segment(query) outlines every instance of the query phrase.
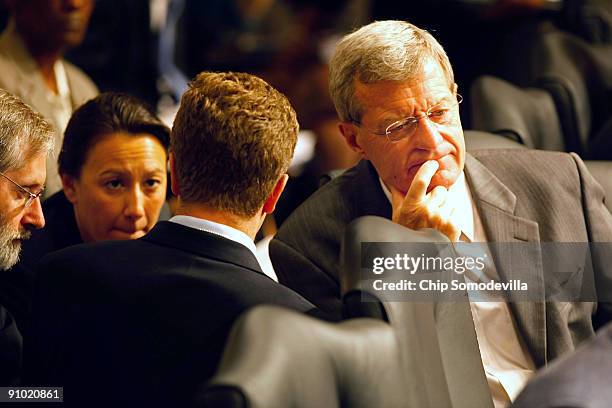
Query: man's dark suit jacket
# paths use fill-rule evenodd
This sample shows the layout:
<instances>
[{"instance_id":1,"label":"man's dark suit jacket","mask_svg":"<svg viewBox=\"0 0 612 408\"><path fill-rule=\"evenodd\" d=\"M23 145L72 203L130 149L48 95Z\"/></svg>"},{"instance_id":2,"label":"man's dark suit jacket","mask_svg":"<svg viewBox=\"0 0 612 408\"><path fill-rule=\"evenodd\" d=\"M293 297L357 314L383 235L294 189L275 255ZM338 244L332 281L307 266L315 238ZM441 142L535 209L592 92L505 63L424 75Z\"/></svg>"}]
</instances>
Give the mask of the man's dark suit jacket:
<instances>
[{"instance_id":1,"label":"man's dark suit jacket","mask_svg":"<svg viewBox=\"0 0 612 408\"><path fill-rule=\"evenodd\" d=\"M502 243L523 242L612 242L612 217L603 202L603 191L588 172L584 164L576 155L563 153L512 149L480 150L467 155L465 167L466 178L489 241ZM280 282L295 290L326 312L339 316L341 309L339 282L340 247L345 227L357 217L369 215L391 218L391 205L382 190L377 173L369 162L363 161L322 187L289 217L270 244L270 256ZM594 336L591 316L595 309L595 303L558 304L544 302L511 303L510 307L520 332L525 340L535 363L539 368L549 360L570 350L583 340ZM473 327L457 328L455 322L463 319L472 322L468 305L444 304L437 308L439 334L442 342L449 341L449 347L457 347L456 339L474 338L472 344L477 344ZM496 264L502 278L531 281L512 269ZM602 281L610 289L610 273L602 273L610 265L602 265L594 258L594 270L601 273ZM474 359L480 359L478 350L472 348ZM609 312L608 304L599 309ZM456 313L466 314L459 318Z\"/></svg>"},{"instance_id":2,"label":"man's dark suit jacket","mask_svg":"<svg viewBox=\"0 0 612 408\"><path fill-rule=\"evenodd\" d=\"M0 275L0 304L4 305L14 317L18 327L23 336L26 337L30 319L30 312L35 270L37 263L44 255L82 242L75 218L72 204L66 198L63 191L59 191L44 201L42 205L46 223L44 228L32 231L31 239L23 242L19 261L14 267Z\"/></svg>"},{"instance_id":3,"label":"man's dark suit jacket","mask_svg":"<svg viewBox=\"0 0 612 408\"><path fill-rule=\"evenodd\" d=\"M46 220L46 225L44 229L32 231L32 237L23 243L19 263L7 271L0 271L0 386L16 383L20 376L22 356L21 338L27 336L30 319L30 312L35 265L41 257L47 253L82 242L77 228L72 205L61 191L43 202L43 210Z\"/></svg>"},{"instance_id":4,"label":"man's dark suit jacket","mask_svg":"<svg viewBox=\"0 0 612 408\"><path fill-rule=\"evenodd\" d=\"M264 276L254 255L245 246L221 237L171 222L160 222L143 238L133 241L113 241L72 247L49 255L41 261L33 312L33 335L24 344L24 364L27 383L63 385L65 402L72 406L185 406L193 395L196 385L210 378L218 363L226 338L235 318L249 307L263 303L280 305L300 311L318 314L313 305L294 292Z\"/></svg>"},{"instance_id":5,"label":"man's dark suit jacket","mask_svg":"<svg viewBox=\"0 0 612 408\"><path fill-rule=\"evenodd\" d=\"M0 304L0 386L9 386L18 385L21 372L21 361L22 339L11 314Z\"/></svg>"}]
</instances>

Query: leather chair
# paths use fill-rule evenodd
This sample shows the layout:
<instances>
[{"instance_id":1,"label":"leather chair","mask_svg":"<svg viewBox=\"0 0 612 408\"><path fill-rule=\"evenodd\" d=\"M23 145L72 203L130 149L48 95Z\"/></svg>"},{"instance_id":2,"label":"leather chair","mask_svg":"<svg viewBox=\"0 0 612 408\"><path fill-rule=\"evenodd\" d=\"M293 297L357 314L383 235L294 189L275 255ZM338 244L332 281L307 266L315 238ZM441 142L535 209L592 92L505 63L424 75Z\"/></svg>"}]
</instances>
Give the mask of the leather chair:
<instances>
[{"instance_id":1,"label":"leather chair","mask_svg":"<svg viewBox=\"0 0 612 408\"><path fill-rule=\"evenodd\" d=\"M421 407L412 403L405 387L406 381L399 359L399 348L395 332L388 324L374 319L357 319L336 324L327 323L286 309L265 305L256 307L248 311L236 321L230 334L218 371L211 381L202 387L196 399L196 406L220 408L351 407L359 408L378 407Z\"/></svg>"},{"instance_id":2,"label":"leather chair","mask_svg":"<svg viewBox=\"0 0 612 408\"><path fill-rule=\"evenodd\" d=\"M464 131L464 137L467 151L481 149L527 149L526 145L505 136L488 132L471 130Z\"/></svg>"},{"instance_id":3,"label":"leather chair","mask_svg":"<svg viewBox=\"0 0 612 408\"><path fill-rule=\"evenodd\" d=\"M565 144L554 102L549 93L543 90L534 88L521 88L499 78L488 76L481 76L472 83L471 91L472 115L471 120L473 128L501 135L520 143L529 148L536 149L565 151Z\"/></svg>"},{"instance_id":4,"label":"leather chair","mask_svg":"<svg viewBox=\"0 0 612 408\"><path fill-rule=\"evenodd\" d=\"M515 34L509 42L503 46L505 56L499 59L499 76L521 87L534 87L547 91L554 102L565 143L565 151L573 151L584 157L589 150L589 144L612 113L612 100L609 95L612 90L612 44L592 44L573 34L561 30L549 23L544 23L533 29Z\"/></svg>"},{"instance_id":5,"label":"leather chair","mask_svg":"<svg viewBox=\"0 0 612 408\"><path fill-rule=\"evenodd\" d=\"M482 365L475 333L465 335L465 329L473 324L468 302L463 301L442 303L407 301L391 301L385 298L383 293L373 290L362 276L362 242L385 242L436 243L426 246L427 250L441 253L450 247L449 239L431 228L420 231L409 230L381 217L367 216L354 220L346 229L341 252L340 284L345 314L349 317L372 317L389 322L396 332L401 348L402 363L410 381L404 386L410 395L418 394L421 407L451 407L455 408L494 407ZM385 280L387 275L381 274L378 278Z\"/></svg>"}]
</instances>

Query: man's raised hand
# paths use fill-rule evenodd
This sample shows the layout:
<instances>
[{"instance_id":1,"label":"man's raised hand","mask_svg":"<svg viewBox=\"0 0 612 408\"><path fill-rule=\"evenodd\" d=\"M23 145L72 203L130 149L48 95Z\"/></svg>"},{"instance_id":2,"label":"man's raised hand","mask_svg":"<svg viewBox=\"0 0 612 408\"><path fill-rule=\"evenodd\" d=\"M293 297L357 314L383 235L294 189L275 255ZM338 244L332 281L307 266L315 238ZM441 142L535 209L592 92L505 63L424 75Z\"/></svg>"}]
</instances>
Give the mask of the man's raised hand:
<instances>
[{"instance_id":1,"label":"man's raised hand","mask_svg":"<svg viewBox=\"0 0 612 408\"><path fill-rule=\"evenodd\" d=\"M448 195L447 189L439 185L427 194L427 190L439 166L438 162L433 159L424 163L417 172L405 196L394 187L390 186L392 197L392 221L406 227L417 230L425 228L433 228L444 234L453 242L457 242L462 231L451 222L454 211L454 203L447 199Z\"/></svg>"}]
</instances>

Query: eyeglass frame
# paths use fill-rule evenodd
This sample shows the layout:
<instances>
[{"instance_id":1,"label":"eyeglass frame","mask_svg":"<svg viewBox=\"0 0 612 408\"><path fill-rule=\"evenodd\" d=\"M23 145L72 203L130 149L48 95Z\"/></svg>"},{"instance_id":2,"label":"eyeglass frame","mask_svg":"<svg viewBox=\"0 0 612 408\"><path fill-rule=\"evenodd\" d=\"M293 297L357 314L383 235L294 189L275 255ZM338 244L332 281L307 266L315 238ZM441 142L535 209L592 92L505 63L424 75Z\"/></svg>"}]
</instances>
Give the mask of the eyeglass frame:
<instances>
[{"instance_id":1,"label":"eyeglass frame","mask_svg":"<svg viewBox=\"0 0 612 408\"><path fill-rule=\"evenodd\" d=\"M7 179L9 181L14 185L18 187L19 189L29 195L25 202L24 207L25 208L29 207L36 199L41 197L46 189L42 188L38 193L34 193L29 190L13 180L7 176L2 172L0 172L0 175Z\"/></svg>"},{"instance_id":2,"label":"eyeglass frame","mask_svg":"<svg viewBox=\"0 0 612 408\"><path fill-rule=\"evenodd\" d=\"M390 133L389 128L401 123L405 123L411 121L413 125L418 125L419 120L426 117L430 119L436 108L441 106L442 103L438 103L438 104L428 108L426 112L420 115L407 117L403 119L398 120L390 124L386 127L384 132L374 131L363 126L360 121L349 118L350 122L357 126L357 127L362 128L375 135L380 136L385 136L391 143L395 143L400 141L413 135L418 126L416 126L410 135L395 140L390 137ZM454 93L457 101L450 106L449 109L453 109L459 105L463 100L463 96L458 93Z\"/></svg>"}]
</instances>

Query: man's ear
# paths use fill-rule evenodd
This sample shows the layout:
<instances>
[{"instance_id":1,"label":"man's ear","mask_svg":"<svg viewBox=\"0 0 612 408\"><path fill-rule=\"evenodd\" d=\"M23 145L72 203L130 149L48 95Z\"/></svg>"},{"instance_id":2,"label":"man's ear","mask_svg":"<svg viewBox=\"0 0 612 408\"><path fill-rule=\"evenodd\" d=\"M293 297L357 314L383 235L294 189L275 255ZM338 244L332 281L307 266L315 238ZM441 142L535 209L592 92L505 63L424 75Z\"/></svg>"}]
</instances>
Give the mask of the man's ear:
<instances>
[{"instance_id":1,"label":"man's ear","mask_svg":"<svg viewBox=\"0 0 612 408\"><path fill-rule=\"evenodd\" d=\"M360 154L363 159L367 159L366 155L359 143L358 136L358 130L356 126L352 123L348 122L339 122L339 129L345 140L348 146L354 151Z\"/></svg>"},{"instance_id":2,"label":"man's ear","mask_svg":"<svg viewBox=\"0 0 612 408\"><path fill-rule=\"evenodd\" d=\"M63 191L66 197L72 204L76 204L78 196L76 186L76 180L72 176L65 174L61 174L61 179L63 187Z\"/></svg>"},{"instance_id":3,"label":"man's ear","mask_svg":"<svg viewBox=\"0 0 612 408\"><path fill-rule=\"evenodd\" d=\"M266 214L271 214L275 209L277 203L282 193L286 186L289 177L288 174L283 174L278 180L275 185L272 191L264 203L262 211Z\"/></svg>"},{"instance_id":4,"label":"man's ear","mask_svg":"<svg viewBox=\"0 0 612 408\"><path fill-rule=\"evenodd\" d=\"M176 171L176 166L174 156L172 152L170 152L169 156L171 187L172 192L177 198L180 194L180 188L178 179Z\"/></svg>"}]
</instances>

